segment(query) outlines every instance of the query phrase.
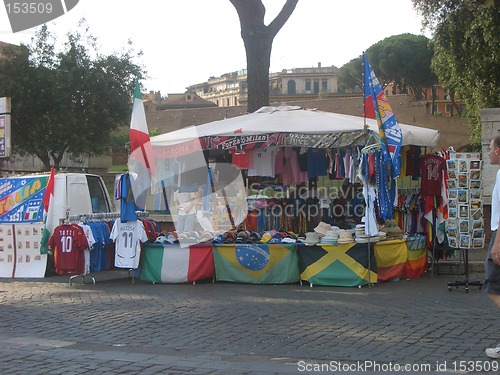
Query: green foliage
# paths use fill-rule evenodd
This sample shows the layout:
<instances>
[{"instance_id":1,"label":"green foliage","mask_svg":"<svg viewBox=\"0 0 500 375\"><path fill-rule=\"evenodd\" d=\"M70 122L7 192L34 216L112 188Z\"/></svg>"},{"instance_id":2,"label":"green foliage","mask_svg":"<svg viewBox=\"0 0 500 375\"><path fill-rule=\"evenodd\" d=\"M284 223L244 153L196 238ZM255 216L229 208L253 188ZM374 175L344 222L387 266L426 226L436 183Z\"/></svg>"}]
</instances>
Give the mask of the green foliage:
<instances>
[{"instance_id":1,"label":"green foliage","mask_svg":"<svg viewBox=\"0 0 500 375\"><path fill-rule=\"evenodd\" d=\"M418 36L410 34L404 34L389 37L373 45L366 50L366 54L375 73L383 89L391 82L402 91L412 95L417 99L421 99L425 91L425 88L437 83L437 78L431 70L431 62L433 54L429 39L424 36ZM350 93L362 91L362 62L361 57L356 57L340 68L338 74L338 86L340 91Z\"/></svg>"},{"instance_id":2,"label":"green foliage","mask_svg":"<svg viewBox=\"0 0 500 375\"><path fill-rule=\"evenodd\" d=\"M135 80L142 78L145 73L142 67L132 61L141 54L136 54L129 43L128 49L108 56L100 54L96 47L95 38L88 36L84 39L83 35L90 35L83 22L78 26L82 32L69 33L61 51L57 52L56 40L45 25L38 30L30 45L2 51L8 57L0 61L0 96L8 96L12 98L12 133L13 151L19 154L34 154L42 160L47 170L52 162L57 168L65 153L69 153L74 157L85 155L91 156L109 153L112 139L112 131L122 125L129 125L131 110L131 98L134 90Z\"/></svg>"},{"instance_id":3,"label":"green foliage","mask_svg":"<svg viewBox=\"0 0 500 375\"><path fill-rule=\"evenodd\" d=\"M362 60L360 56L356 58L351 60L340 68L337 73L338 83L337 83L339 92L346 93L351 93L362 92Z\"/></svg>"},{"instance_id":4,"label":"green foliage","mask_svg":"<svg viewBox=\"0 0 500 375\"><path fill-rule=\"evenodd\" d=\"M127 127L122 127L118 129L111 132L111 148L113 152L119 151L124 149L127 142L129 142L129 128Z\"/></svg>"},{"instance_id":5,"label":"green foliage","mask_svg":"<svg viewBox=\"0 0 500 375\"><path fill-rule=\"evenodd\" d=\"M464 108L463 117L470 127L471 142L479 145L481 138L480 109L500 107L500 2L492 0L413 0L414 7L423 17L423 24L433 32L433 42L435 53L432 63L432 67L442 83L460 95Z\"/></svg>"},{"instance_id":6,"label":"green foliage","mask_svg":"<svg viewBox=\"0 0 500 375\"><path fill-rule=\"evenodd\" d=\"M425 88L437 83L437 78L431 69L431 62L433 54L429 39L424 36L420 36L409 34L402 34L389 37L373 45L367 49L366 53L371 64L381 84L385 86L389 83L394 83L394 86L399 88L401 92L406 92L413 95L415 99L422 99L425 92Z\"/></svg>"}]
</instances>

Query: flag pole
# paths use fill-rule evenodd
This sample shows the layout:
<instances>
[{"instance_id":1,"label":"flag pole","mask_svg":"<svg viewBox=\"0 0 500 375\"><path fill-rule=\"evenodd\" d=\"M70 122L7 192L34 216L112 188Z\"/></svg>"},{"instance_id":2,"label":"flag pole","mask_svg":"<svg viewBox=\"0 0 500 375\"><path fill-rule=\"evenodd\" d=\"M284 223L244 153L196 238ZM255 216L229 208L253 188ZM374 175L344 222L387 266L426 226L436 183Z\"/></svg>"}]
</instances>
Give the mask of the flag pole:
<instances>
[{"instance_id":1,"label":"flag pole","mask_svg":"<svg viewBox=\"0 0 500 375\"><path fill-rule=\"evenodd\" d=\"M369 139L369 132L367 123L366 119L365 100L365 81L364 77L365 73L364 64L364 60L365 51L362 52L362 81L363 86L362 95L363 109L364 131L367 137L367 143ZM372 287L371 282L371 241L369 236L368 239L367 249L368 263L368 285L370 289ZM366 220L365 226L366 224L365 234L367 231L370 236L370 220ZM368 202L366 202L365 209L366 211L368 208ZM368 184L368 181L364 182Z\"/></svg>"}]
</instances>

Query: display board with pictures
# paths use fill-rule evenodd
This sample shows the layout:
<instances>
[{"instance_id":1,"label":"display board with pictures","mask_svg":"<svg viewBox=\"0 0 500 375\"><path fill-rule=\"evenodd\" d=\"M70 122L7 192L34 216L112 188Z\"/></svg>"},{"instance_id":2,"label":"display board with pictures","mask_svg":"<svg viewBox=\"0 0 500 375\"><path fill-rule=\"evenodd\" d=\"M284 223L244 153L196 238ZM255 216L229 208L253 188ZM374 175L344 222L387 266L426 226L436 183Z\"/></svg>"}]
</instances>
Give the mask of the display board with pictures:
<instances>
[{"instance_id":1,"label":"display board with pictures","mask_svg":"<svg viewBox=\"0 0 500 375\"><path fill-rule=\"evenodd\" d=\"M446 161L447 165L448 179L447 183L448 187L448 198L449 216L447 220L447 232L449 245L453 248L464 248L471 249L484 247L485 238L484 233L484 220L482 200L482 162L480 153L450 153L450 159Z\"/></svg>"}]
</instances>

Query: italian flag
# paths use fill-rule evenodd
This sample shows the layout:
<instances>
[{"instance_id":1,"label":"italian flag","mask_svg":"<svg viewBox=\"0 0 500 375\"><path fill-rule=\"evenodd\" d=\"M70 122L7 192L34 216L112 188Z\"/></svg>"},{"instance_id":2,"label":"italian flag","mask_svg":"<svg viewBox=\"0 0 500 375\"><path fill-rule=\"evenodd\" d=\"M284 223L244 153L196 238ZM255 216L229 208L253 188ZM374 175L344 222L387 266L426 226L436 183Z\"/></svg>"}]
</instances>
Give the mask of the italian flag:
<instances>
[{"instance_id":1,"label":"italian flag","mask_svg":"<svg viewBox=\"0 0 500 375\"><path fill-rule=\"evenodd\" d=\"M42 203L44 207L44 229L41 241L40 252L42 254L47 254L49 249L48 246L48 242L57 224L53 222L54 187L55 171L53 166L52 166L50 174L45 190L44 195L42 199Z\"/></svg>"},{"instance_id":2,"label":"italian flag","mask_svg":"<svg viewBox=\"0 0 500 375\"><path fill-rule=\"evenodd\" d=\"M150 140L144 107L139 82L137 81L135 86L133 107L132 112L129 135L130 145L130 157L145 167L151 176L154 176L154 161L153 152Z\"/></svg>"},{"instance_id":3,"label":"italian flag","mask_svg":"<svg viewBox=\"0 0 500 375\"><path fill-rule=\"evenodd\" d=\"M157 283L178 283L193 282L214 277L214 263L211 244L204 244L192 245L188 247L182 247L171 245L154 244L146 246L141 253L141 280Z\"/></svg>"}]
</instances>

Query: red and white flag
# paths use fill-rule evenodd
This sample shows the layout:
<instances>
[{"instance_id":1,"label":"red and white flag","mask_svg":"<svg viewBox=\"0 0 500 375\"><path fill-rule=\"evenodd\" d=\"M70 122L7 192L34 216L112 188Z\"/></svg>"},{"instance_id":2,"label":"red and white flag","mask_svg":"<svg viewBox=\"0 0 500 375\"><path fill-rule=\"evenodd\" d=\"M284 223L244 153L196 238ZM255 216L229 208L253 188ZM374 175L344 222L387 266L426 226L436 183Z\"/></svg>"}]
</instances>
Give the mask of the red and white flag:
<instances>
[{"instance_id":1,"label":"red and white flag","mask_svg":"<svg viewBox=\"0 0 500 375\"><path fill-rule=\"evenodd\" d=\"M153 152L148 129L144 107L139 83L137 80L134 95L134 99L129 133L130 147L130 157L139 163L146 167L146 168L152 177L155 173Z\"/></svg>"}]
</instances>

